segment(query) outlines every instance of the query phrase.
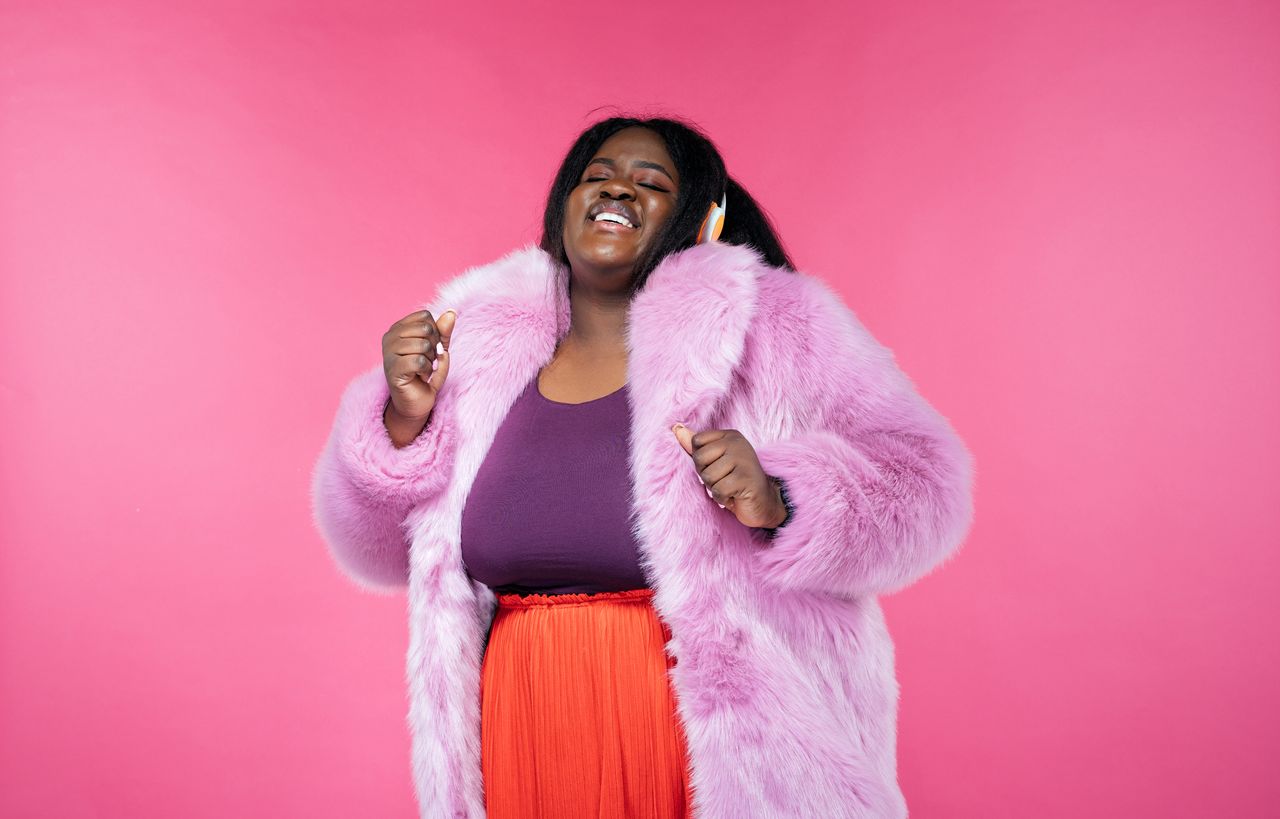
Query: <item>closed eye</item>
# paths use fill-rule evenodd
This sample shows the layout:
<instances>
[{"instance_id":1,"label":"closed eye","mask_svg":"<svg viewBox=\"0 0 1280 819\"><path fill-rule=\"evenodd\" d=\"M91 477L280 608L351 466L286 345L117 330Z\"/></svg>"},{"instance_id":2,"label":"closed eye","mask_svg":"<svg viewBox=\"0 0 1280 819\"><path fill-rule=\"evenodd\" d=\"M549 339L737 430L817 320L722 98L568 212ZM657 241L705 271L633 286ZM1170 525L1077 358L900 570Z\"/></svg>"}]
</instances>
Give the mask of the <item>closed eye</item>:
<instances>
[{"instance_id":1,"label":"closed eye","mask_svg":"<svg viewBox=\"0 0 1280 819\"><path fill-rule=\"evenodd\" d=\"M644 183L638 183L643 187L649 188L661 192L670 192L666 189L655 185ZM587 182L603 181L607 178L601 177L590 177L585 180Z\"/></svg>"}]
</instances>

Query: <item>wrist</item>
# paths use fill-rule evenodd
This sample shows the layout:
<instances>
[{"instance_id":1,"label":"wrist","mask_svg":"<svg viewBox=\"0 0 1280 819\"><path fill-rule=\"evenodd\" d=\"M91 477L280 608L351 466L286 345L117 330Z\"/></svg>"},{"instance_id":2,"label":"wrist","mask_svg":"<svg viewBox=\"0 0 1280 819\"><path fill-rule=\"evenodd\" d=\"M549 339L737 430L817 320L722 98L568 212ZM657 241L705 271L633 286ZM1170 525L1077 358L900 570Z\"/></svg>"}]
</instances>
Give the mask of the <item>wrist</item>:
<instances>
[{"instance_id":1,"label":"wrist","mask_svg":"<svg viewBox=\"0 0 1280 819\"><path fill-rule=\"evenodd\" d=\"M422 418L412 418L401 415L396 409L393 402L388 398L383 415L384 425L396 448L402 448L415 440L428 424L432 413L430 412Z\"/></svg>"},{"instance_id":2,"label":"wrist","mask_svg":"<svg viewBox=\"0 0 1280 819\"><path fill-rule=\"evenodd\" d=\"M786 492L785 485L781 479L770 476L770 482L773 487L777 505L777 512L772 524L764 528L772 531L785 525L790 519L793 510Z\"/></svg>"},{"instance_id":3,"label":"wrist","mask_svg":"<svg viewBox=\"0 0 1280 819\"><path fill-rule=\"evenodd\" d=\"M429 420L433 412L434 407L423 416L411 416L405 415L398 411L393 401L389 396L384 407L384 420L394 421L403 424L420 424L425 425Z\"/></svg>"}]
</instances>

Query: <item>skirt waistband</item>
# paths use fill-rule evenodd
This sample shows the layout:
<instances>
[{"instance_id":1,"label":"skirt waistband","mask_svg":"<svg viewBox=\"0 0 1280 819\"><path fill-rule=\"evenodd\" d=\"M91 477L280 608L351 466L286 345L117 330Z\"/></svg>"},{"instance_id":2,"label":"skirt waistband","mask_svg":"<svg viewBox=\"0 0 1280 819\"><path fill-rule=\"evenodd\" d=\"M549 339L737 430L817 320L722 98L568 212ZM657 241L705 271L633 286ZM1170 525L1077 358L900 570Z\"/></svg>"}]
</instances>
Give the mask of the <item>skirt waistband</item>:
<instances>
[{"instance_id":1,"label":"skirt waistband","mask_svg":"<svg viewBox=\"0 0 1280 819\"><path fill-rule=\"evenodd\" d=\"M550 594L534 593L524 595L517 593L501 593L495 597L500 608L527 608L539 606L585 605L600 602L631 603L649 603L655 591L651 588L640 588L626 590L585 593Z\"/></svg>"}]
</instances>

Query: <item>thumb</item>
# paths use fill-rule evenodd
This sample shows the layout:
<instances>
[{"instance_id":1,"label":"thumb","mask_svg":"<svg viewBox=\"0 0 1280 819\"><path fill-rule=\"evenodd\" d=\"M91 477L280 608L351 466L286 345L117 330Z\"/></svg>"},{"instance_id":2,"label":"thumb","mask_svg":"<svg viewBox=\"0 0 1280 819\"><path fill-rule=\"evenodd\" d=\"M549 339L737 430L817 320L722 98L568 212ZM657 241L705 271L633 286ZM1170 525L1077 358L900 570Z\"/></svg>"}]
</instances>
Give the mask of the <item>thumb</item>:
<instances>
[{"instance_id":1,"label":"thumb","mask_svg":"<svg viewBox=\"0 0 1280 819\"><path fill-rule=\"evenodd\" d=\"M682 424L678 423L673 425L672 429L678 441L687 454L692 455L694 448L692 441L694 432Z\"/></svg>"},{"instance_id":2,"label":"thumb","mask_svg":"<svg viewBox=\"0 0 1280 819\"><path fill-rule=\"evenodd\" d=\"M457 311L451 308L442 314L435 322L437 328L441 336L441 342L446 351L449 347L452 333L456 324L457 315Z\"/></svg>"}]
</instances>

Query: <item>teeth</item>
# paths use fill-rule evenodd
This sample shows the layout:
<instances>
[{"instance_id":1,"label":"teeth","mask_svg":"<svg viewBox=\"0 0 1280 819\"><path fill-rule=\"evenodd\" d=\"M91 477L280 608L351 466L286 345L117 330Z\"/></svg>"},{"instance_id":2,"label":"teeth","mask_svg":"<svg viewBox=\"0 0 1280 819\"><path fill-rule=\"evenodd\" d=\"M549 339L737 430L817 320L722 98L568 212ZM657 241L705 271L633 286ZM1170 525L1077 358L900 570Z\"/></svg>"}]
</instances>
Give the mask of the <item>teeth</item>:
<instances>
[{"instance_id":1,"label":"teeth","mask_svg":"<svg viewBox=\"0 0 1280 819\"><path fill-rule=\"evenodd\" d=\"M606 220L618 223L631 228L635 226L624 217L619 214L607 211L604 211L597 215L593 221L599 221Z\"/></svg>"}]
</instances>

